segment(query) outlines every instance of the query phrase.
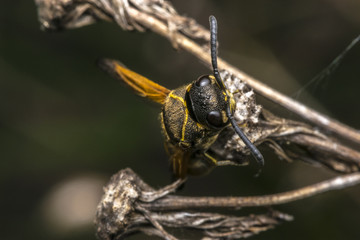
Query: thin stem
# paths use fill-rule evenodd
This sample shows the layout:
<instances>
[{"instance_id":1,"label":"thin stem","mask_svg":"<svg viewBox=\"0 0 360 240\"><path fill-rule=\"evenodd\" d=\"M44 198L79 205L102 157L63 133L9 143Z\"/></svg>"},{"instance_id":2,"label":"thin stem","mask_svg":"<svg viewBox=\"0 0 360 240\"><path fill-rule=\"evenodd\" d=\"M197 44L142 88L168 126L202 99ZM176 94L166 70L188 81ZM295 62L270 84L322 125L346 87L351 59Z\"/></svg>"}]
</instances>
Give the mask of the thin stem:
<instances>
[{"instance_id":1,"label":"thin stem","mask_svg":"<svg viewBox=\"0 0 360 240\"><path fill-rule=\"evenodd\" d=\"M193 208L199 208L222 207L228 208L251 207L267 206L284 204L316 195L327 191L340 189L352 186L360 183L360 173L353 173L351 174L343 175L338 177L298 189L286 192L275 194L258 196L240 197L197 197L175 196L169 196L166 198L160 199L150 204L145 204L147 209L151 209L152 211L161 210L179 210Z\"/></svg>"}]
</instances>

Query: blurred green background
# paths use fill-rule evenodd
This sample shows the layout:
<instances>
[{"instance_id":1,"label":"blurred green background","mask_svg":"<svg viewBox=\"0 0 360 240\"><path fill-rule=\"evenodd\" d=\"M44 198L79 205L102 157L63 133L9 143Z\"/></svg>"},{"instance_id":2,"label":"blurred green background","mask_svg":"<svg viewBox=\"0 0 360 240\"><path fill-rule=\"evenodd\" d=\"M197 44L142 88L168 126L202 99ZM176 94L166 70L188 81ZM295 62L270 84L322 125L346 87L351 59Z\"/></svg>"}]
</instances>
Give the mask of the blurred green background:
<instances>
[{"instance_id":1,"label":"blurred green background","mask_svg":"<svg viewBox=\"0 0 360 240\"><path fill-rule=\"evenodd\" d=\"M140 98L99 70L94 63L98 57L112 57L120 60L130 68L171 89L194 80L197 76L210 72L196 58L183 51L175 51L168 41L152 33L123 32L116 24L100 23L78 29L52 33L40 32L34 1L17 0L0 2L0 203L2 208L0 216L0 238L5 240L36 239L95 239L92 220L102 187L112 174L126 167L130 167L152 186L159 187L169 183L168 158L165 153L158 118L160 107ZM192 17L207 27L210 13L217 17L219 25L220 56L236 66L282 92L355 128L360 129L359 93L360 85L360 45L354 48L331 77L304 89L305 84L337 56L360 32L360 0L305 0L301 1L281 0L219 1L212 0L184 1L177 0L172 2L180 13ZM359 239L360 205L359 186L284 205L275 208L295 216L295 220L252 239ZM281 192L310 184L334 176L331 172L301 163L288 164L277 159L271 151L264 149L266 165L260 178L254 178L255 166L240 168L230 167L218 168L207 176L189 179L181 194L194 196L213 195L257 195ZM295 116L259 97L259 102L278 114L291 118ZM239 216L256 210L238 211ZM143 239L145 236L136 236L131 239Z\"/></svg>"}]
</instances>

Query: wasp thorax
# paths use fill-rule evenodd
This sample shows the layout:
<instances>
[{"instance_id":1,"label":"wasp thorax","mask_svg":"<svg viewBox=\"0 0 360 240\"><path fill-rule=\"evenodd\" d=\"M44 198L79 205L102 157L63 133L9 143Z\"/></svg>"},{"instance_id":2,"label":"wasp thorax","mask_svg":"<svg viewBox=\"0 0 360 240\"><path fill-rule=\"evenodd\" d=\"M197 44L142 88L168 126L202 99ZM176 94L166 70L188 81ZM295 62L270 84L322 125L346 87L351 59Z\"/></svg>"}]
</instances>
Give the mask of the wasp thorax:
<instances>
[{"instance_id":1,"label":"wasp thorax","mask_svg":"<svg viewBox=\"0 0 360 240\"><path fill-rule=\"evenodd\" d=\"M204 75L200 77L189 86L186 93L186 99L187 107L189 111L189 115L197 122L206 126L213 129L220 129L224 127L229 123L228 118L226 114L226 108L228 103L227 98L226 92L219 87L215 79L212 75Z\"/></svg>"}]
</instances>

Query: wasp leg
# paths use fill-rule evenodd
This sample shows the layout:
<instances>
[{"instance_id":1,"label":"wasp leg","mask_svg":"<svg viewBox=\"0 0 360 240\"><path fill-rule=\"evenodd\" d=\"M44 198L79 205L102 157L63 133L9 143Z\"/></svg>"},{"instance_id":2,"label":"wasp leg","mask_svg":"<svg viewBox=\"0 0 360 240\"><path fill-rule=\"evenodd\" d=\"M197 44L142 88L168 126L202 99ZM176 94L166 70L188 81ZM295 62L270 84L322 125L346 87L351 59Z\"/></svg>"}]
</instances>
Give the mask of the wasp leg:
<instances>
[{"instance_id":1,"label":"wasp leg","mask_svg":"<svg viewBox=\"0 0 360 240\"><path fill-rule=\"evenodd\" d=\"M187 165L188 169L188 174L197 176L202 175L208 174L211 171L216 167L219 166L242 166L247 165L247 163L243 163L231 160L217 160L211 153L207 152L195 152L189 161Z\"/></svg>"},{"instance_id":2,"label":"wasp leg","mask_svg":"<svg viewBox=\"0 0 360 240\"><path fill-rule=\"evenodd\" d=\"M228 160L218 160L214 157L209 154L210 153L205 152L204 155L208 161L214 164L214 166L242 166L247 165L246 163L234 162L236 161Z\"/></svg>"},{"instance_id":3,"label":"wasp leg","mask_svg":"<svg viewBox=\"0 0 360 240\"><path fill-rule=\"evenodd\" d=\"M188 161L187 166L187 171L189 175L198 176L205 175L209 173L213 168L217 166L216 162L217 162L214 158L210 157L211 158L206 157L203 151L197 151L193 153Z\"/></svg>"}]
</instances>

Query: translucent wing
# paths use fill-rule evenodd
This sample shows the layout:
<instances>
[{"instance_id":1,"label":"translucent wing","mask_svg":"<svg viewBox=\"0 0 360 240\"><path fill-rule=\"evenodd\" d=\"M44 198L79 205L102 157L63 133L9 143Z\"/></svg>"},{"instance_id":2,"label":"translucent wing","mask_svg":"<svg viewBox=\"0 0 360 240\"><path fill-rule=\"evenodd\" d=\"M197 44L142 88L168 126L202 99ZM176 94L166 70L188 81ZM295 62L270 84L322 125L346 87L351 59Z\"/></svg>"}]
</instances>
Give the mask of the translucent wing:
<instances>
[{"instance_id":1,"label":"translucent wing","mask_svg":"<svg viewBox=\"0 0 360 240\"><path fill-rule=\"evenodd\" d=\"M121 63L118 61L110 59L100 59L98 62L99 67L103 70L111 75L115 78L123 81L137 93L140 96L148 98L155 102L162 104L164 103L165 99L170 92L170 90L150 80L143 76L132 71L127 68Z\"/></svg>"},{"instance_id":2,"label":"translucent wing","mask_svg":"<svg viewBox=\"0 0 360 240\"><path fill-rule=\"evenodd\" d=\"M192 152L190 151L186 151L168 142L165 142L165 148L167 152L170 156L170 158L172 169L173 172L176 177L184 178L187 174L188 168L187 164L190 158Z\"/></svg>"}]
</instances>

